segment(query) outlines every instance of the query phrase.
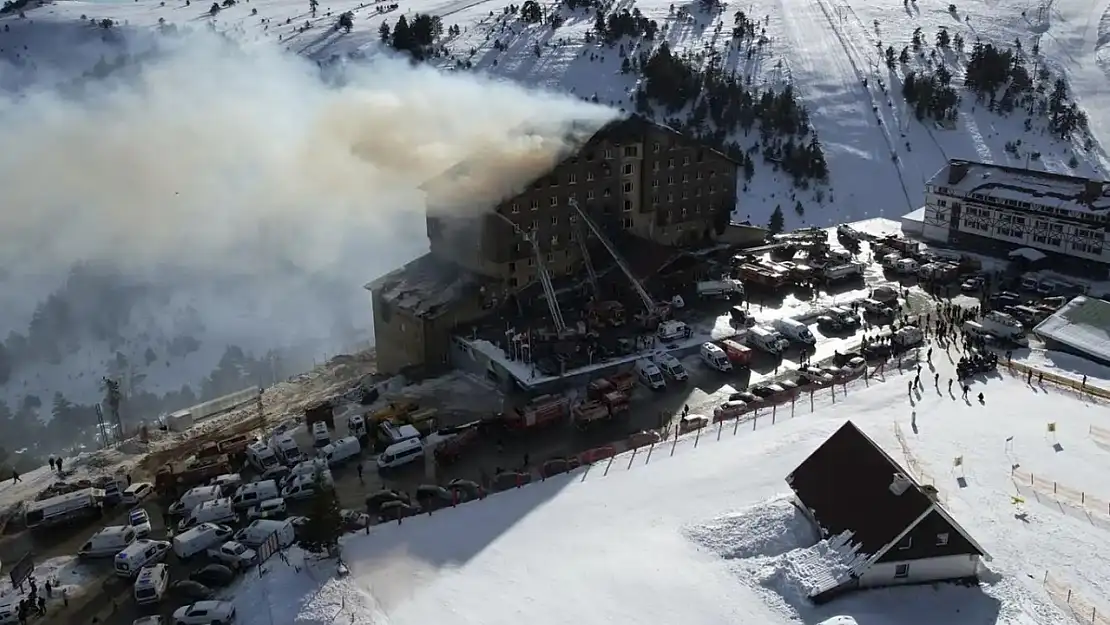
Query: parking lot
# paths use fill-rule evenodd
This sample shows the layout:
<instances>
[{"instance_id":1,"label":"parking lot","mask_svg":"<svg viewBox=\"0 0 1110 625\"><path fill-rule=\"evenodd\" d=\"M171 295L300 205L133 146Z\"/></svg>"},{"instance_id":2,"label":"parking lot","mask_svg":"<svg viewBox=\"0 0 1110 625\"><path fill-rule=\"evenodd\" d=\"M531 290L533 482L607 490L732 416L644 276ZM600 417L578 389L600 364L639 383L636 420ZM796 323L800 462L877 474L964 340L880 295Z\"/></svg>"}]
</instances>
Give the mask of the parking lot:
<instances>
[{"instance_id":1,"label":"parking lot","mask_svg":"<svg viewBox=\"0 0 1110 625\"><path fill-rule=\"evenodd\" d=\"M415 462L381 476L375 468L372 450L364 450L359 458L332 470L341 507L363 511L366 496L387 487L411 493L421 484L444 483L458 477L485 484L500 470L525 470L533 474L549 459L569 457L590 449L628 438L632 433L672 426L685 409L711 417L714 409L732 393L781 376L793 377L802 357L795 347L778 359L757 351L750 366L724 374L704 365L697 355L682 360L691 378L682 384L669 383L667 389L655 392L637 384L631 392L631 410L625 415L582 432L566 422L529 433L481 436L453 465L435 467L434 474L428 474L424 462ZM440 427L456 425L490 415L513 406L520 398L503 398L480 380L458 376L401 391L395 399L411 399L424 408L435 408ZM110 576L110 560L87 565L111 580L88 590L91 603L82 607L75 600L64 622L88 624L96 614L100 623L128 625L138 616L155 613L167 614L187 602L169 598L154 608L140 608L134 604L130 582ZM820 364L835 354L858 350L863 334L875 328L826 334L810 322L809 327L817 339L809 361ZM37 555L73 554L99 526L120 522L122 510L96 525L35 547ZM933 310L934 298L915 286L909 290L900 313L915 315ZM154 524L152 538L166 538L161 502L151 501L144 504ZM169 556L172 580L183 579L204 563L186 565ZM291 431L303 451L311 453L314 447L303 425ZM332 440L348 435L346 420L338 410ZM869 272L867 287L892 280ZM296 514L304 510L292 503L289 514ZM847 297L836 300L842 306L851 299ZM356 466L363 466L361 477ZM913 286L912 279L903 284Z\"/></svg>"}]
</instances>

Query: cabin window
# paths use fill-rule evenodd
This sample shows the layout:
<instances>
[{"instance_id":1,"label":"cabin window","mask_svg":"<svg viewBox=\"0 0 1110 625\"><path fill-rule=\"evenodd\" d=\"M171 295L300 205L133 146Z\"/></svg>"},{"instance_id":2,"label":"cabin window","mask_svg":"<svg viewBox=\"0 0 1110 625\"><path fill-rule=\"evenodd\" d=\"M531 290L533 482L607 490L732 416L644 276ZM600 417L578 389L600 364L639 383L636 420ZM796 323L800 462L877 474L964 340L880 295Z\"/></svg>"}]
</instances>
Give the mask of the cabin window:
<instances>
[{"instance_id":1,"label":"cabin window","mask_svg":"<svg viewBox=\"0 0 1110 625\"><path fill-rule=\"evenodd\" d=\"M898 543L897 548L900 550L906 550L911 548L912 544L912 536L906 536Z\"/></svg>"},{"instance_id":2,"label":"cabin window","mask_svg":"<svg viewBox=\"0 0 1110 625\"><path fill-rule=\"evenodd\" d=\"M936 536L936 546L946 546L949 541L949 535L946 531L945 533L938 533Z\"/></svg>"},{"instance_id":3,"label":"cabin window","mask_svg":"<svg viewBox=\"0 0 1110 625\"><path fill-rule=\"evenodd\" d=\"M909 572L909 564L898 564L896 566L894 578L898 579L904 579L908 578Z\"/></svg>"}]
</instances>

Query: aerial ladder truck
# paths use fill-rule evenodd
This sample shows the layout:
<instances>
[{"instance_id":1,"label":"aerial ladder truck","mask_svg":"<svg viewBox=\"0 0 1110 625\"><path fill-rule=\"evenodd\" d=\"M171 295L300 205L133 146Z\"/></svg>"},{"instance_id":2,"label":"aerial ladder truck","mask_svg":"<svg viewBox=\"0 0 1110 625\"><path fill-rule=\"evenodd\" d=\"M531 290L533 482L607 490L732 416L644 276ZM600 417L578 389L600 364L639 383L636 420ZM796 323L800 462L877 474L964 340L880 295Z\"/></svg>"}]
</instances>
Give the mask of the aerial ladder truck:
<instances>
[{"instance_id":1,"label":"aerial ladder truck","mask_svg":"<svg viewBox=\"0 0 1110 625\"><path fill-rule=\"evenodd\" d=\"M670 316L669 306L659 304L653 299L608 238L597 225L574 199L569 199L568 203L576 212L579 218L599 240L612 257L617 265L627 278L644 305L644 312L637 315L637 319L644 328L654 330L656 326ZM586 242L582 241L583 250Z\"/></svg>"}]
</instances>

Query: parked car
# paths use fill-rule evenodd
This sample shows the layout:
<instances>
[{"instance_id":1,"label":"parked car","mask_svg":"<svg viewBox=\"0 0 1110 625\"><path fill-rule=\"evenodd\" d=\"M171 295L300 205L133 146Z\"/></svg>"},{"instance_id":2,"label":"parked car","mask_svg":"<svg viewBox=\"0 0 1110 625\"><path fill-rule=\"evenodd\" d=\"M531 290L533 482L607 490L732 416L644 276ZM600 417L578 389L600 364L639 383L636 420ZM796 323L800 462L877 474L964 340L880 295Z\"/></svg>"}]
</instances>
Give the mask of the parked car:
<instances>
[{"instance_id":1,"label":"parked car","mask_svg":"<svg viewBox=\"0 0 1110 625\"><path fill-rule=\"evenodd\" d=\"M972 292L979 291L983 286L984 282L982 278L978 277L974 277L963 282L960 287L962 292Z\"/></svg>"},{"instance_id":2,"label":"parked car","mask_svg":"<svg viewBox=\"0 0 1110 625\"><path fill-rule=\"evenodd\" d=\"M148 536L152 530L149 514L142 508L134 508L128 512L128 524L132 527L135 532L136 537L142 538Z\"/></svg>"},{"instance_id":3,"label":"parked car","mask_svg":"<svg viewBox=\"0 0 1110 625\"><path fill-rule=\"evenodd\" d=\"M809 382L818 384L830 382L835 378L828 372L814 365L804 365L797 370L802 377Z\"/></svg>"},{"instance_id":4,"label":"parked car","mask_svg":"<svg viewBox=\"0 0 1110 625\"><path fill-rule=\"evenodd\" d=\"M234 581L235 573L228 567L224 565L214 563L205 566L189 575L189 579L204 585L210 588L225 587L229 585Z\"/></svg>"},{"instance_id":5,"label":"parked car","mask_svg":"<svg viewBox=\"0 0 1110 625\"><path fill-rule=\"evenodd\" d=\"M742 401L734 401L730 400L725 402L714 408L713 416L715 421L723 420L737 417L742 414L747 410L747 404Z\"/></svg>"},{"instance_id":6,"label":"parked car","mask_svg":"<svg viewBox=\"0 0 1110 625\"><path fill-rule=\"evenodd\" d=\"M347 531L357 531L365 528L371 524L371 517L369 514L355 510L345 509L340 511L340 516L342 524Z\"/></svg>"},{"instance_id":7,"label":"parked car","mask_svg":"<svg viewBox=\"0 0 1110 625\"><path fill-rule=\"evenodd\" d=\"M125 505L134 505L139 503L151 495L154 491L153 483L145 482L136 482L123 491L121 502Z\"/></svg>"},{"instance_id":8,"label":"parked car","mask_svg":"<svg viewBox=\"0 0 1110 625\"><path fill-rule=\"evenodd\" d=\"M483 495L483 489L479 484L470 480L460 479L455 479L448 483L448 489L454 493L459 503L480 499Z\"/></svg>"},{"instance_id":9,"label":"parked car","mask_svg":"<svg viewBox=\"0 0 1110 625\"><path fill-rule=\"evenodd\" d=\"M159 615L151 615L138 618L133 621L132 625L166 625L165 619Z\"/></svg>"},{"instance_id":10,"label":"parked car","mask_svg":"<svg viewBox=\"0 0 1110 625\"><path fill-rule=\"evenodd\" d=\"M200 601L184 606L173 611L173 625L227 625L234 622L236 618L236 611L233 603L221 601Z\"/></svg>"},{"instance_id":11,"label":"parked car","mask_svg":"<svg viewBox=\"0 0 1110 625\"><path fill-rule=\"evenodd\" d=\"M380 510L381 506L392 501L397 501L408 502L410 497L406 494L395 490L382 490L371 494L366 497L365 501L367 513L372 514L377 514Z\"/></svg>"},{"instance_id":12,"label":"parked car","mask_svg":"<svg viewBox=\"0 0 1110 625\"><path fill-rule=\"evenodd\" d=\"M180 599L191 601L202 601L209 598L213 595L213 591L207 586L201 583L187 579L174 582L170 587L171 593Z\"/></svg>"},{"instance_id":13,"label":"parked car","mask_svg":"<svg viewBox=\"0 0 1110 625\"><path fill-rule=\"evenodd\" d=\"M816 318L816 324L819 329L826 332L839 332L843 330L843 324L837 319L828 315L821 315Z\"/></svg>"},{"instance_id":14,"label":"parked car","mask_svg":"<svg viewBox=\"0 0 1110 625\"><path fill-rule=\"evenodd\" d=\"M416 491L416 499L422 509L426 511L435 510L446 507L450 507L455 502L455 496L451 490L437 485L419 485Z\"/></svg>"},{"instance_id":15,"label":"parked car","mask_svg":"<svg viewBox=\"0 0 1110 625\"><path fill-rule=\"evenodd\" d=\"M763 400L760 397L749 391L741 391L730 394L729 401L740 401L749 404L757 403Z\"/></svg>"},{"instance_id":16,"label":"parked car","mask_svg":"<svg viewBox=\"0 0 1110 625\"><path fill-rule=\"evenodd\" d=\"M396 500L386 502L379 507L378 517L380 522L384 522L412 516L419 513L419 508L406 501Z\"/></svg>"}]
</instances>

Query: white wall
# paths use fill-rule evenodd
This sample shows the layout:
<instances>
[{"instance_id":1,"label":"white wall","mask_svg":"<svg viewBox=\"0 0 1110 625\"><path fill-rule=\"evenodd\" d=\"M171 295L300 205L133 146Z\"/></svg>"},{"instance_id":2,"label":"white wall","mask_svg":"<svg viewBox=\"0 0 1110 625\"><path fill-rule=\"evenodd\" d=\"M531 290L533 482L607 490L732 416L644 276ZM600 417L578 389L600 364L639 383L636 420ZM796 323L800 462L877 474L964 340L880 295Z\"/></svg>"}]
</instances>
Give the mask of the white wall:
<instances>
[{"instance_id":1,"label":"white wall","mask_svg":"<svg viewBox=\"0 0 1110 625\"><path fill-rule=\"evenodd\" d=\"M975 576L978 569L979 555L953 555L940 557L900 562L878 563L868 568L860 578L860 588L916 583ZM896 578L897 565L909 565L908 577Z\"/></svg>"}]
</instances>

